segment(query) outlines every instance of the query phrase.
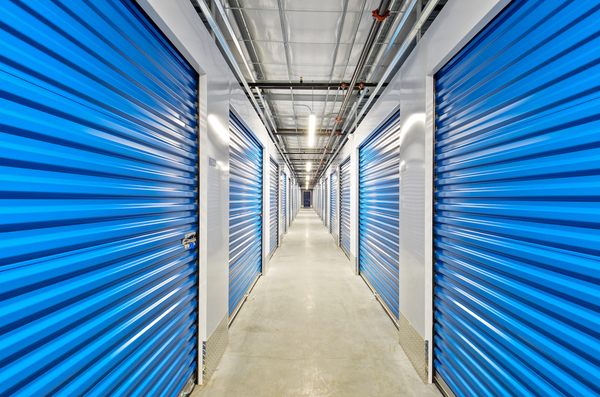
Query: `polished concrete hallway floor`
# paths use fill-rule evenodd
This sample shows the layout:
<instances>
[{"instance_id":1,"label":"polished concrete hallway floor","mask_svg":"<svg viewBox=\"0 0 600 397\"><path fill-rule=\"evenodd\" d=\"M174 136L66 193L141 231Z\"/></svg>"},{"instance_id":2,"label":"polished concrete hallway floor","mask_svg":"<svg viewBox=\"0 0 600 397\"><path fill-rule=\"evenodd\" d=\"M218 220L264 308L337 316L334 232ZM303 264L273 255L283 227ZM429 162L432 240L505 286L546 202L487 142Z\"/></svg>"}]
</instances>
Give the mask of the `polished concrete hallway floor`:
<instances>
[{"instance_id":1,"label":"polished concrete hallway floor","mask_svg":"<svg viewBox=\"0 0 600 397\"><path fill-rule=\"evenodd\" d=\"M350 263L316 215L312 210L302 210L267 267L266 275L260 279L229 330L229 345L217 369L207 385L194 391L193 397L232 396L272 397L289 396L440 396L435 386L423 384L399 345L397 330L361 278L355 275Z\"/></svg>"}]
</instances>

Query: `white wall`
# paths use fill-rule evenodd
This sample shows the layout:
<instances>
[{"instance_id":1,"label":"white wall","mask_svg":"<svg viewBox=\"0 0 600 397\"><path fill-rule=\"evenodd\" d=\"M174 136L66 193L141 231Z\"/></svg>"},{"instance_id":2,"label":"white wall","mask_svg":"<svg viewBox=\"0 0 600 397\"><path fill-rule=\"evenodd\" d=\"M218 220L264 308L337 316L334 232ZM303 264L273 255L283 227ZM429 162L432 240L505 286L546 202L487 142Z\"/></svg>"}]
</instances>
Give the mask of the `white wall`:
<instances>
[{"instance_id":1,"label":"white wall","mask_svg":"<svg viewBox=\"0 0 600 397\"><path fill-rule=\"evenodd\" d=\"M400 147L400 311L414 329L429 343L429 369L431 365L433 315L432 306L432 216L434 107L433 98L433 75L507 4L509 0L450 0L446 5L365 118L351 137L338 157L339 163L351 154L351 252L355 258L358 250L358 205L357 201L358 181L358 148L367 137L399 107L401 123Z\"/></svg>"},{"instance_id":2,"label":"white wall","mask_svg":"<svg viewBox=\"0 0 600 397\"><path fill-rule=\"evenodd\" d=\"M199 337L203 342L208 339L228 313L229 264L228 259L229 162L229 135L228 124L230 107L234 109L254 133L264 147L264 162L263 171L264 191L263 220L269 220L268 192L269 188L269 159L271 155L290 176L290 171L281 159L265 128L200 18L189 0L138 0L140 5L196 69L200 75L200 135L199 139L200 201L199 250L200 254L199 309ZM263 259L269 250L268 223L263 225ZM217 128L207 122L207 115L214 115L225 128Z\"/></svg>"}]
</instances>

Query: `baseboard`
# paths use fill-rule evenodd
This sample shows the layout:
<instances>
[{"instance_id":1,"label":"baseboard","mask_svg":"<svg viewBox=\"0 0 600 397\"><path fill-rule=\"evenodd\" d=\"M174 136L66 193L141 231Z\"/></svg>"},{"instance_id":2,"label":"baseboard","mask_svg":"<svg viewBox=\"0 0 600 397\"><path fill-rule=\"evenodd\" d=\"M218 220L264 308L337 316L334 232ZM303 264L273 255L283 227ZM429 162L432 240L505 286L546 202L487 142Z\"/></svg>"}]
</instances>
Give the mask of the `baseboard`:
<instances>
[{"instance_id":1,"label":"baseboard","mask_svg":"<svg viewBox=\"0 0 600 397\"><path fill-rule=\"evenodd\" d=\"M417 332L404 315L401 312L398 324L399 334L399 341L401 346L418 374L424 382L428 382L428 345L426 340Z\"/></svg>"},{"instance_id":2,"label":"baseboard","mask_svg":"<svg viewBox=\"0 0 600 397\"><path fill-rule=\"evenodd\" d=\"M206 384L216 369L224 353L228 343L228 316L226 315L219 324L207 341L203 343L204 366L203 371L203 384Z\"/></svg>"}]
</instances>

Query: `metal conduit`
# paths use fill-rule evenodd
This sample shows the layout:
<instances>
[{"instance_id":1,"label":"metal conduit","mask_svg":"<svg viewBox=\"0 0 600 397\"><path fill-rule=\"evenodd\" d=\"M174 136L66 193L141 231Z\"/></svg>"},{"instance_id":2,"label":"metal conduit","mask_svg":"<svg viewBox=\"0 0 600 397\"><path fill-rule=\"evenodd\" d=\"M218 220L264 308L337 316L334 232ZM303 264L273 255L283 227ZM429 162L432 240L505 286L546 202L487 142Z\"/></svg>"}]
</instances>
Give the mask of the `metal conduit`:
<instances>
[{"instance_id":1,"label":"metal conduit","mask_svg":"<svg viewBox=\"0 0 600 397\"><path fill-rule=\"evenodd\" d=\"M369 96L368 100L359 113L354 120L360 120L369 108L377 94L386 83L385 82L396 68L410 46L411 41L415 38L430 15L440 1L441 0L431 0L422 11L419 18L405 39L400 48L386 69L381 79L374 90ZM344 138L348 135L347 128L343 126L341 138L333 154L327 163L317 175L317 180L337 156L343 147L346 141ZM408 9L402 22L398 26L397 31L399 32L408 19L406 16L411 13L416 3L413 1L411 5L412 7Z\"/></svg>"},{"instance_id":2,"label":"metal conduit","mask_svg":"<svg viewBox=\"0 0 600 397\"><path fill-rule=\"evenodd\" d=\"M343 118L357 82L363 70L379 32L383 21L375 18L372 23L367 39L359 57L359 59L341 106L336 121L343 119ZM322 167L325 157L335 133L333 129L329 136L322 155L316 170L317 180L322 171ZM381 16L385 15L388 10L390 2L389 0L382 0L376 12Z\"/></svg>"}]
</instances>

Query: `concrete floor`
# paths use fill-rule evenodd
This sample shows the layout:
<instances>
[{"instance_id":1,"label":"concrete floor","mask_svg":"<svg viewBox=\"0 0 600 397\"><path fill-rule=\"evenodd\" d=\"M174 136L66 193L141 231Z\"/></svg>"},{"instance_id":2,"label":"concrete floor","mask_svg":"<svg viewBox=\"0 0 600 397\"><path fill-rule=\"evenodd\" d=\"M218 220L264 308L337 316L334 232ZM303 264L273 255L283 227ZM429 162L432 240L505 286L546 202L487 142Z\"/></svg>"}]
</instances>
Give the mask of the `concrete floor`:
<instances>
[{"instance_id":1,"label":"concrete floor","mask_svg":"<svg viewBox=\"0 0 600 397\"><path fill-rule=\"evenodd\" d=\"M275 396L362 396L440 396L435 386L423 384L399 345L397 330L362 279L354 274L352 267L316 214L311 210L302 210L268 265L266 275L260 279L229 330L229 345L216 371L206 385L193 391L192 397L233 396Z\"/></svg>"}]
</instances>

